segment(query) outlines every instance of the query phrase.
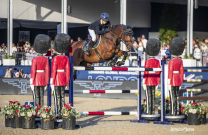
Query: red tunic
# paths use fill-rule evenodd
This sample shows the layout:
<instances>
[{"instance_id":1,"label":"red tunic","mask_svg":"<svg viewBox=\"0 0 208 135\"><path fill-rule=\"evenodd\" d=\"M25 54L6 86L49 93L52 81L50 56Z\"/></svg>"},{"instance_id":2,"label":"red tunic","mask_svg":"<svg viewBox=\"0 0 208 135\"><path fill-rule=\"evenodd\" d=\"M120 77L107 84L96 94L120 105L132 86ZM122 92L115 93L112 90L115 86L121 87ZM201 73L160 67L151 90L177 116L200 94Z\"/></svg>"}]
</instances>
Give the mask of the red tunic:
<instances>
[{"instance_id":1,"label":"red tunic","mask_svg":"<svg viewBox=\"0 0 208 135\"><path fill-rule=\"evenodd\" d=\"M33 58L32 63L31 69L30 84L36 86L47 86L49 79L49 65L48 58L47 58L43 56L39 56L35 58Z\"/></svg>"},{"instance_id":2,"label":"red tunic","mask_svg":"<svg viewBox=\"0 0 208 135\"><path fill-rule=\"evenodd\" d=\"M69 84L70 74L70 68L69 59L68 57L63 55L59 55L59 56L54 57L52 63L51 81L51 85L58 86L67 86Z\"/></svg>"},{"instance_id":3,"label":"red tunic","mask_svg":"<svg viewBox=\"0 0 208 135\"><path fill-rule=\"evenodd\" d=\"M178 58L173 58L175 59L170 60L168 66L168 79L170 79L170 85L173 86L181 86L183 82L184 73L183 62L182 60Z\"/></svg>"},{"instance_id":4,"label":"red tunic","mask_svg":"<svg viewBox=\"0 0 208 135\"><path fill-rule=\"evenodd\" d=\"M157 72L152 73L154 72L152 71L144 71L143 79L144 79L146 80L142 83L146 84L146 86L157 86L159 83L160 79L160 75L161 71ZM160 68L160 61L154 58L152 58L150 59L145 61L145 68Z\"/></svg>"}]
</instances>

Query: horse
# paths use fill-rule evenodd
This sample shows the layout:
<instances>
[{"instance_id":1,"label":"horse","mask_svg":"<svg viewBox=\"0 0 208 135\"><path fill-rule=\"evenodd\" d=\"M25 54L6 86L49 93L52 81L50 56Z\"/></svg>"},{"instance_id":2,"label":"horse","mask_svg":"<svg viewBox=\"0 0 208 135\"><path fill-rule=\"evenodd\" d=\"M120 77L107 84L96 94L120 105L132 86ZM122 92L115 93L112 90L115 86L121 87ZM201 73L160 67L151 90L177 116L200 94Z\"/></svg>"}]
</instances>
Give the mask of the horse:
<instances>
[{"instance_id":1,"label":"horse","mask_svg":"<svg viewBox=\"0 0 208 135\"><path fill-rule=\"evenodd\" d=\"M102 35L101 36L101 40L99 45L96 49L92 49L91 51L91 55L89 56L86 55L82 49L83 45L84 45L85 41L78 41L73 43L72 45L73 65L76 66L82 66L86 67L90 66L94 63L97 63L108 62L109 67L110 66L115 66L116 62L117 62L117 66L119 66L124 65L126 58L128 55L128 53L121 50L120 47L120 42L122 42L126 45L128 50L130 51L133 49L132 38L133 34L133 30L132 30L134 26L121 25L117 25L111 28L110 27L110 31ZM124 55L122 61L118 62L117 61L119 57L121 56Z\"/></svg>"}]
</instances>

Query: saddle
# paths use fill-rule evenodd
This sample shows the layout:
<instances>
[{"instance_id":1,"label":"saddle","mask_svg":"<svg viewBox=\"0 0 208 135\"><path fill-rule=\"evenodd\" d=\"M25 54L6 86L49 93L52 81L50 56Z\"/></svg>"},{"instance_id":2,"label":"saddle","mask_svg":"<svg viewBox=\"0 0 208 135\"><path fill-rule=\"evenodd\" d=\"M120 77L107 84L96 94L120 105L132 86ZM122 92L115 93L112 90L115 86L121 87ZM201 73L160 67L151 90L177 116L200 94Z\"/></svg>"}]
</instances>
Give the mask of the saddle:
<instances>
[{"instance_id":1,"label":"saddle","mask_svg":"<svg viewBox=\"0 0 208 135\"><path fill-rule=\"evenodd\" d=\"M85 42L82 48L82 49L84 52L88 50L89 46L89 42L90 43L92 39L91 36L88 36L88 37ZM96 49L99 45L101 40L101 35L99 36L100 35L96 35L96 42L95 40L96 44L92 47L92 49Z\"/></svg>"}]
</instances>

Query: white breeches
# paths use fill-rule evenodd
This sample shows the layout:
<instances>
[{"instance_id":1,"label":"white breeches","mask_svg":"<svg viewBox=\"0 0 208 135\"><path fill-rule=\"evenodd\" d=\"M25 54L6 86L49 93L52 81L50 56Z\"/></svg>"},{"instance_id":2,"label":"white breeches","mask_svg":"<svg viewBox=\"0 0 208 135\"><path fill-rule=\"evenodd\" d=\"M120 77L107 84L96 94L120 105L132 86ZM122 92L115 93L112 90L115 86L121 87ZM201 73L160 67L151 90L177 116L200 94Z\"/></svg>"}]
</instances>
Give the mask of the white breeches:
<instances>
[{"instance_id":1,"label":"white breeches","mask_svg":"<svg viewBox=\"0 0 208 135\"><path fill-rule=\"evenodd\" d=\"M94 30L90 29L88 29L89 33L92 38L92 40L94 43L96 39L96 35Z\"/></svg>"}]
</instances>

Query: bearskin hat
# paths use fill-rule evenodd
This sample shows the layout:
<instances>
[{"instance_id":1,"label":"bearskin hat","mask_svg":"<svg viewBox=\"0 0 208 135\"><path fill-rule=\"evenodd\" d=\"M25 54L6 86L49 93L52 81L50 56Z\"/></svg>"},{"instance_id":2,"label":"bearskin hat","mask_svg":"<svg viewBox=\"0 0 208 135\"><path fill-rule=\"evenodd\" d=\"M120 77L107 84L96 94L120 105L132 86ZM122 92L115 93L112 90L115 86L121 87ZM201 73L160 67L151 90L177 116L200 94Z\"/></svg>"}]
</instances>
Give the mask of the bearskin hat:
<instances>
[{"instance_id":1,"label":"bearskin hat","mask_svg":"<svg viewBox=\"0 0 208 135\"><path fill-rule=\"evenodd\" d=\"M153 39L149 39L147 42L146 49L146 53L151 56L157 56L159 53L161 45L160 41L158 39L152 38Z\"/></svg>"},{"instance_id":2,"label":"bearskin hat","mask_svg":"<svg viewBox=\"0 0 208 135\"><path fill-rule=\"evenodd\" d=\"M54 42L54 47L55 51L57 51L59 53L67 53L69 49L70 46L71 48L71 43L70 42L71 38L68 34L60 33L56 35Z\"/></svg>"},{"instance_id":3,"label":"bearskin hat","mask_svg":"<svg viewBox=\"0 0 208 135\"><path fill-rule=\"evenodd\" d=\"M174 38L173 38L170 43L170 45L169 52L173 55L182 55L183 52L185 47L185 42L182 38L178 37Z\"/></svg>"},{"instance_id":4,"label":"bearskin hat","mask_svg":"<svg viewBox=\"0 0 208 135\"><path fill-rule=\"evenodd\" d=\"M39 34L35 37L34 46L34 50L38 53L42 53L40 54L47 53L50 47L51 41L50 37L44 34Z\"/></svg>"}]
</instances>

